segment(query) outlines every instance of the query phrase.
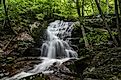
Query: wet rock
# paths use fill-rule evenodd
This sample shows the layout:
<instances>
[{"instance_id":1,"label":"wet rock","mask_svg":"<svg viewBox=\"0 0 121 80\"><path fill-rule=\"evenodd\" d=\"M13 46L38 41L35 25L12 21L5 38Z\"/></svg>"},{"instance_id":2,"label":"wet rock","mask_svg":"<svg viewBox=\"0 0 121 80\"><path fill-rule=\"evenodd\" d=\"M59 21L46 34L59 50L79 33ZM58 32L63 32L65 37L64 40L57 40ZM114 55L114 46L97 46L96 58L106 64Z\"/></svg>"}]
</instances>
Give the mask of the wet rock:
<instances>
[{"instance_id":1,"label":"wet rock","mask_svg":"<svg viewBox=\"0 0 121 80\"><path fill-rule=\"evenodd\" d=\"M4 73L0 73L0 78L4 77Z\"/></svg>"},{"instance_id":2,"label":"wet rock","mask_svg":"<svg viewBox=\"0 0 121 80\"><path fill-rule=\"evenodd\" d=\"M9 76L9 72L2 72L4 71L0 72L0 79L4 77Z\"/></svg>"},{"instance_id":3,"label":"wet rock","mask_svg":"<svg viewBox=\"0 0 121 80\"><path fill-rule=\"evenodd\" d=\"M51 80L57 80L55 79L60 80L81 80L79 79L83 80L83 76L82 78L83 72L87 66L87 64L83 62L83 59L75 60L77 59L71 59L67 61L60 65L59 65L55 63L54 62L54 66L53 64L49 69L49 70L53 70L55 72L51 74L48 74L48 75L50 79Z\"/></svg>"},{"instance_id":4,"label":"wet rock","mask_svg":"<svg viewBox=\"0 0 121 80\"><path fill-rule=\"evenodd\" d=\"M41 73L40 73L30 76L20 79L21 80L50 80L48 76Z\"/></svg>"}]
</instances>

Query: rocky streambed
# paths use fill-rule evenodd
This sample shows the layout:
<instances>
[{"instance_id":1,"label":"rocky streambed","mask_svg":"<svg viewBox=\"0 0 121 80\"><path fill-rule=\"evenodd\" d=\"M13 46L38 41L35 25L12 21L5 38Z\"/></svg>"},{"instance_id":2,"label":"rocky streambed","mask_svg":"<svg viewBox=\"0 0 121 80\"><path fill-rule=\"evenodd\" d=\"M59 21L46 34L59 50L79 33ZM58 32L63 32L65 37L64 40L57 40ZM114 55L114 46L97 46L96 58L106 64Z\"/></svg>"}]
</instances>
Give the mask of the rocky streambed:
<instances>
[{"instance_id":1,"label":"rocky streambed","mask_svg":"<svg viewBox=\"0 0 121 80\"><path fill-rule=\"evenodd\" d=\"M52 74L43 74L41 73L31 76L24 78L27 80L41 80L39 79L46 80L78 80L82 79L87 80L120 80L121 78L121 48L110 48L106 47L100 48L99 47L92 50L82 49L81 50L80 48L81 52L80 54L84 57L80 57L79 60L70 60L66 62L65 62L60 66L59 66L55 63L48 69L52 70L50 69L54 70L54 73ZM1 80L5 77L12 76L24 70L25 71L26 69L26 71L33 68L35 64L41 63L39 62L41 61L36 58L21 58L21 59L14 63L15 59L13 59L13 62L8 63L3 61L1 61L5 63L0 65L1 69L0 74ZM20 79L23 80L25 79ZM9 60L11 60L10 58ZM8 59L7 60L8 62Z\"/></svg>"}]
</instances>

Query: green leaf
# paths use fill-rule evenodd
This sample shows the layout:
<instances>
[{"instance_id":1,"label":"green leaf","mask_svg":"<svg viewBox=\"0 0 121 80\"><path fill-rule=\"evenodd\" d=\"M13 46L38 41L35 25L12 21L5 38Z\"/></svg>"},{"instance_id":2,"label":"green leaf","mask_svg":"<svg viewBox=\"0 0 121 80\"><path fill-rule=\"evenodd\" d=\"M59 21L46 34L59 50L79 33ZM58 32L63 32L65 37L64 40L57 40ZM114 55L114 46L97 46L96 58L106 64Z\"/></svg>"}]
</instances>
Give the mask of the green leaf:
<instances>
[{"instance_id":1,"label":"green leaf","mask_svg":"<svg viewBox=\"0 0 121 80\"><path fill-rule=\"evenodd\" d=\"M43 14L39 13L41 14L36 14L36 18L39 20L43 20L44 16L44 14Z\"/></svg>"}]
</instances>

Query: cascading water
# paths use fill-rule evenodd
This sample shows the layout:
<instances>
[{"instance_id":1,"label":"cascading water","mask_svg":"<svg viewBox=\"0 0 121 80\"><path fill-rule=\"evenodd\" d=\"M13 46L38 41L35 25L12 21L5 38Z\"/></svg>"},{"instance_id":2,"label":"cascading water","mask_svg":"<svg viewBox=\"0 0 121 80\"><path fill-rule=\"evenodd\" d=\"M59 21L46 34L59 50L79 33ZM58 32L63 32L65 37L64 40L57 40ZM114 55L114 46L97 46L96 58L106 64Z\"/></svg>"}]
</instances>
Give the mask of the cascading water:
<instances>
[{"instance_id":1,"label":"cascading water","mask_svg":"<svg viewBox=\"0 0 121 80\"><path fill-rule=\"evenodd\" d=\"M41 63L37 65L36 65L34 69L27 72L22 72L16 75L11 78L5 80L17 80L22 78L25 77L36 74L41 72L46 73L51 73L54 71L48 71L48 68L55 63L55 62L59 64L59 65L68 60L71 58L77 58L77 54L69 45L66 38L69 37L71 37L71 33L73 29L74 23L70 22L64 22L59 20L55 20L57 21L50 23L50 25L48 27L46 33L47 31L47 41L46 39L45 43L43 43L41 50L41 57L39 58L43 59L42 63Z\"/></svg>"},{"instance_id":2,"label":"cascading water","mask_svg":"<svg viewBox=\"0 0 121 80\"><path fill-rule=\"evenodd\" d=\"M66 41L66 37L71 37L71 33L73 29L73 25L75 25L71 22L65 22L57 20L55 22L51 23L50 24L47 29L47 33L48 37L47 35L47 40L42 46L42 56L50 58L64 58L77 57L77 53L74 51L72 49ZM64 40L65 38L65 42Z\"/></svg>"}]
</instances>

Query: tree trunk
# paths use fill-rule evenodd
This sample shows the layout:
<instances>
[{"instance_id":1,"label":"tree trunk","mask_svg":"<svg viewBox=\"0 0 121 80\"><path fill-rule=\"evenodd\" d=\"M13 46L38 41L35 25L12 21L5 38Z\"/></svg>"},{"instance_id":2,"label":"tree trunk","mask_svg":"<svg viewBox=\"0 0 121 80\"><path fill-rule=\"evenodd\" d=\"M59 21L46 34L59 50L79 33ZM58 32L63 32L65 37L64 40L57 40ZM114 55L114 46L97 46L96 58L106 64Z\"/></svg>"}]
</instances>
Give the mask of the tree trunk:
<instances>
[{"instance_id":1,"label":"tree trunk","mask_svg":"<svg viewBox=\"0 0 121 80\"><path fill-rule=\"evenodd\" d=\"M112 38L115 45L118 46L118 43L115 37L116 36L113 36L110 28L107 23L107 20L105 18L100 6L99 1L100 0L95 0L96 4L100 14L105 26L107 29L109 33Z\"/></svg>"},{"instance_id":2,"label":"tree trunk","mask_svg":"<svg viewBox=\"0 0 121 80\"><path fill-rule=\"evenodd\" d=\"M9 21L8 22L8 24L11 28L10 22L8 16L7 7L6 9L6 5L5 2L6 4L5 0L3 0L4 9L5 13L5 20Z\"/></svg>"},{"instance_id":3,"label":"tree trunk","mask_svg":"<svg viewBox=\"0 0 121 80\"><path fill-rule=\"evenodd\" d=\"M83 24L82 23L81 27L83 38L85 42L85 47L88 48L89 46L88 40L86 36L85 29L84 28L85 22L83 22L84 20L83 21L84 17L84 0L82 0L82 20L80 20Z\"/></svg>"},{"instance_id":4,"label":"tree trunk","mask_svg":"<svg viewBox=\"0 0 121 80\"><path fill-rule=\"evenodd\" d=\"M4 29L6 26L9 30L11 32L15 34L18 34L12 29L8 15L8 10L7 12L6 4L5 0L3 0L4 9L5 13L5 18L4 25Z\"/></svg>"},{"instance_id":5,"label":"tree trunk","mask_svg":"<svg viewBox=\"0 0 121 80\"><path fill-rule=\"evenodd\" d=\"M84 17L84 0L82 0L82 17Z\"/></svg>"},{"instance_id":6,"label":"tree trunk","mask_svg":"<svg viewBox=\"0 0 121 80\"><path fill-rule=\"evenodd\" d=\"M81 16L80 11L79 0L76 0L76 4L77 12L80 19Z\"/></svg>"},{"instance_id":7,"label":"tree trunk","mask_svg":"<svg viewBox=\"0 0 121 80\"><path fill-rule=\"evenodd\" d=\"M107 16L109 13L109 2L110 1L106 0L107 8Z\"/></svg>"},{"instance_id":8,"label":"tree trunk","mask_svg":"<svg viewBox=\"0 0 121 80\"><path fill-rule=\"evenodd\" d=\"M78 17L79 15L79 20L82 32L83 38L85 43L85 47L88 48L89 46L88 40L87 40L85 31L84 26L84 21L83 23L84 19L83 21L84 17L83 19L84 15L84 0L82 0L82 15L81 17L80 11L79 0L77 0L76 2Z\"/></svg>"},{"instance_id":9,"label":"tree trunk","mask_svg":"<svg viewBox=\"0 0 121 80\"><path fill-rule=\"evenodd\" d=\"M121 33L119 23L119 15L118 4L118 0L114 0L115 2L115 11L116 19L116 23L118 34L119 42L121 47Z\"/></svg>"},{"instance_id":10,"label":"tree trunk","mask_svg":"<svg viewBox=\"0 0 121 80\"><path fill-rule=\"evenodd\" d=\"M2 2L2 0L0 0L0 5Z\"/></svg>"},{"instance_id":11,"label":"tree trunk","mask_svg":"<svg viewBox=\"0 0 121 80\"><path fill-rule=\"evenodd\" d=\"M94 5L94 0L91 0L91 5L93 13L94 16L95 10L94 12L94 7L93 3Z\"/></svg>"},{"instance_id":12,"label":"tree trunk","mask_svg":"<svg viewBox=\"0 0 121 80\"><path fill-rule=\"evenodd\" d=\"M120 14L121 16L121 0L118 0L119 2Z\"/></svg>"}]
</instances>

